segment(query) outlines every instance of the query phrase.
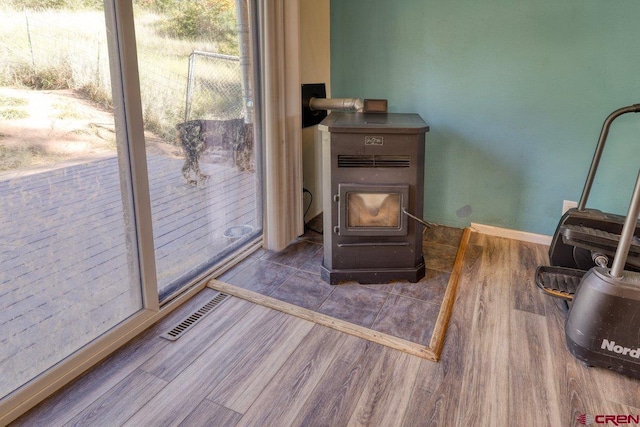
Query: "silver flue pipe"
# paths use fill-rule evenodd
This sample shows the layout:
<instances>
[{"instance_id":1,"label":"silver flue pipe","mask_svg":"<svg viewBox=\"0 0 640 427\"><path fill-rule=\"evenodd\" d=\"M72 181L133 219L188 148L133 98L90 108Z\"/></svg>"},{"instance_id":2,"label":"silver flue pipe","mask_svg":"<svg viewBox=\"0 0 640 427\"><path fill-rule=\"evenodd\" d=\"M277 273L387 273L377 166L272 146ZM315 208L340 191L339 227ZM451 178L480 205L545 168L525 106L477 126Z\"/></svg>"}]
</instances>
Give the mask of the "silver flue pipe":
<instances>
[{"instance_id":1,"label":"silver flue pipe","mask_svg":"<svg viewBox=\"0 0 640 427\"><path fill-rule=\"evenodd\" d=\"M362 100L355 98L317 98L313 97L309 99L309 108L313 111L336 110L362 112L364 107Z\"/></svg>"}]
</instances>

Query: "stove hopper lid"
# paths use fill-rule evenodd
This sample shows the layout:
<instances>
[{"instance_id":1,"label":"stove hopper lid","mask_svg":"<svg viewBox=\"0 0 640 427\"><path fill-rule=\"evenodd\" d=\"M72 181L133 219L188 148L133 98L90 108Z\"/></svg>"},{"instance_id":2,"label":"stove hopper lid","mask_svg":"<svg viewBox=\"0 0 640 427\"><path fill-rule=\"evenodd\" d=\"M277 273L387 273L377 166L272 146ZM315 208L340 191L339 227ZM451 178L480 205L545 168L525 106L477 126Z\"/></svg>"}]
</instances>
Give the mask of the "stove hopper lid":
<instances>
[{"instance_id":1,"label":"stove hopper lid","mask_svg":"<svg viewBox=\"0 0 640 427\"><path fill-rule=\"evenodd\" d=\"M410 134L424 133L429 131L429 127L418 114L384 113L353 113L333 112L320 123L319 128L322 131L327 131L337 133L370 133L373 129L377 133Z\"/></svg>"}]
</instances>

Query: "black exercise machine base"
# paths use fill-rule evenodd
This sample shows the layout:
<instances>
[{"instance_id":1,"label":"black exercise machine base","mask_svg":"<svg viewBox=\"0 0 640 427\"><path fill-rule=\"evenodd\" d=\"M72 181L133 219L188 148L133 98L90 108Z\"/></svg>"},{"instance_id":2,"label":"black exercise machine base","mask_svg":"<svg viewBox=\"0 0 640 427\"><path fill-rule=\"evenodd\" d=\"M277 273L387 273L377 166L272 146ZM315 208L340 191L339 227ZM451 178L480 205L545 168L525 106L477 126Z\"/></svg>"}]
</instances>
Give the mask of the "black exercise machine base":
<instances>
[{"instance_id":1,"label":"black exercise machine base","mask_svg":"<svg viewBox=\"0 0 640 427\"><path fill-rule=\"evenodd\" d=\"M548 295L570 301L572 300L581 281L586 271L576 269L560 267L539 266L536 271L535 280L537 286Z\"/></svg>"}]
</instances>

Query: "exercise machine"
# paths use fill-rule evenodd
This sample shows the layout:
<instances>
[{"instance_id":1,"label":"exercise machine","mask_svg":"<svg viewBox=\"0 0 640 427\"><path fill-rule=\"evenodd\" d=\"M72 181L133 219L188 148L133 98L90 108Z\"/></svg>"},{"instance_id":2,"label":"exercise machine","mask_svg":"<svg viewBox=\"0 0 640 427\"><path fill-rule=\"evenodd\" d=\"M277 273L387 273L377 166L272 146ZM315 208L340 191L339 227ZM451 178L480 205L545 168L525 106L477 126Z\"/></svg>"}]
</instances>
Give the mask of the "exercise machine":
<instances>
[{"instance_id":1,"label":"exercise machine","mask_svg":"<svg viewBox=\"0 0 640 427\"><path fill-rule=\"evenodd\" d=\"M612 258L616 251L625 220L625 216L603 212L600 210L586 207L589 196L606 142L611 125L615 119L627 113L640 112L640 103L614 110L604 122L581 196L577 207L568 210L561 218L554 234L549 250L550 266L539 267L536 273L536 283L544 291L553 296L571 300L586 271L594 266L605 267L611 266ZM629 271L640 271L640 239L634 236L631 240L625 267ZM636 220L632 234L640 236L640 225Z\"/></svg>"},{"instance_id":2,"label":"exercise machine","mask_svg":"<svg viewBox=\"0 0 640 427\"><path fill-rule=\"evenodd\" d=\"M640 208L640 171L639 171L628 211L612 262L612 266L596 266L589 269L580 281L574 296L565 326L566 343L569 350L575 357L587 365L607 368L635 378L640 378L640 272L624 270L632 246Z\"/></svg>"}]
</instances>

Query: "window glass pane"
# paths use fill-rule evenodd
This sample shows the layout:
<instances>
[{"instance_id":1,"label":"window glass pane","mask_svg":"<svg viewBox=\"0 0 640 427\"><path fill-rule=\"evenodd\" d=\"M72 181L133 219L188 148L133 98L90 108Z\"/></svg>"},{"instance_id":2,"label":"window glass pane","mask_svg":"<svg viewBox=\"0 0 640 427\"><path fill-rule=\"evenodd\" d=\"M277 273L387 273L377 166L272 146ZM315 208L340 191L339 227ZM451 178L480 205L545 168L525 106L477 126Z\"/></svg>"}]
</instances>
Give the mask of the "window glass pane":
<instances>
[{"instance_id":1,"label":"window glass pane","mask_svg":"<svg viewBox=\"0 0 640 427\"><path fill-rule=\"evenodd\" d=\"M397 193L353 193L347 193L347 221L348 227L400 227L400 205L401 195Z\"/></svg>"},{"instance_id":2,"label":"window glass pane","mask_svg":"<svg viewBox=\"0 0 640 427\"><path fill-rule=\"evenodd\" d=\"M167 0L162 2L141 1L136 4L135 23L146 139L158 283L161 298L171 294L262 232L257 171L256 113L253 109L253 65L251 59L250 29L246 2L231 0L192 0L187 2Z\"/></svg>"},{"instance_id":3,"label":"window glass pane","mask_svg":"<svg viewBox=\"0 0 640 427\"><path fill-rule=\"evenodd\" d=\"M126 141L117 139L115 129L122 124L114 120L104 13L101 2L89 2L95 7L44 9L38 1L32 1L33 9L13 9L4 4L0 10L0 222L0 370L0 398L5 396L141 309L142 300L130 205L128 177L124 172ZM60 6L66 2L50 2Z\"/></svg>"}]
</instances>

